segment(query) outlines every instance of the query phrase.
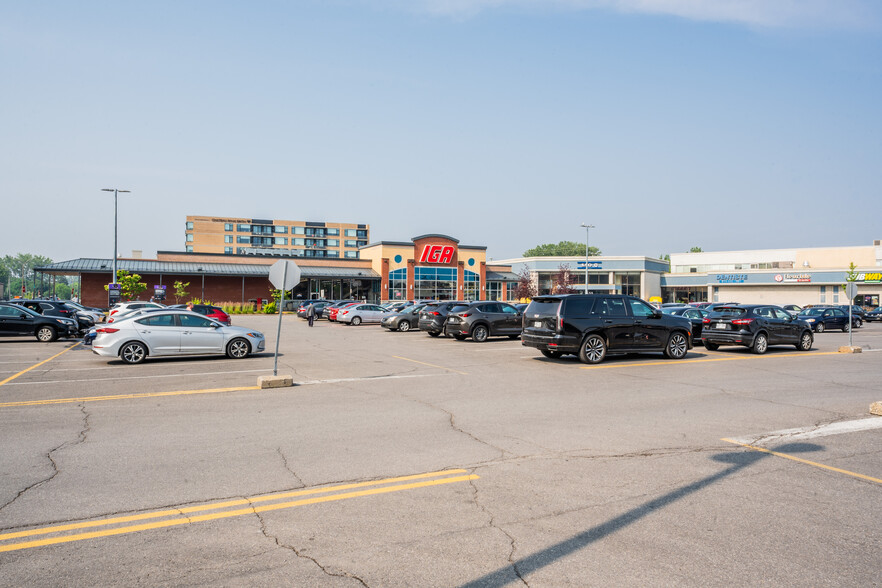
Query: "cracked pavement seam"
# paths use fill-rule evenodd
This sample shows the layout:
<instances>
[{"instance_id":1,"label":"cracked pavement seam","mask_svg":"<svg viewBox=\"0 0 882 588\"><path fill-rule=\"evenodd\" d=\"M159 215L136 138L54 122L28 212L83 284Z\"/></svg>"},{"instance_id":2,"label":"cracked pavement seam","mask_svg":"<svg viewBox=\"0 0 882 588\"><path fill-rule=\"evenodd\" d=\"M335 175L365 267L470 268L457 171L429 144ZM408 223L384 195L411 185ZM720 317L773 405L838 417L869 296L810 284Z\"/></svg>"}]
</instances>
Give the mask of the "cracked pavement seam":
<instances>
[{"instance_id":1,"label":"cracked pavement seam","mask_svg":"<svg viewBox=\"0 0 882 588\"><path fill-rule=\"evenodd\" d=\"M494 515L483 505L479 502L479 491L474 479L470 479L469 484L472 489L474 497L474 503L478 509L482 511L488 518L488 526L501 532L510 541L510 549L507 555L507 560L515 574L525 586L529 588L529 584L521 573L514 558L517 547L516 540L511 534L501 527L496 524Z\"/></svg>"},{"instance_id":2,"label":"cracked pavement seam","mask_svg":"<svg viewBox=\"0 0 882 588\"><path fill-rule=\"evenodd\" d=\"M347 578L352 579L358 582L366 588L369 588L365 581L357 575L344 571L336 572L329 569L323 565L315 558L305 554L293 546L281 542L278 537L270 534L267 530L266 522L261 514L252 506L253 511L259 521L261 533L267 538L275 542L278 547L292 552L299 558L310 561L314 564L325 574L332 577Z\"/></svg>"},{"instance_id":3,"label":"cracked pavement seam","mask_svg":"<svg viewBox=\"0 0 882 588\"><path fill-rule=\"evenodd\" d=\"M49 482L60 473L57 463L53 457L53 453L67 447L73 447L81 444L85 442L91 429L91 425L88 420L90 416L85 407L85 403L81 403L80 407L83 417L83 425L74 442L67 441L50 450L47 454L47 458L51 464L53 470L51 475L28 486L20 491L8 502L0 506L0 511L11 505L30 490Z\"/></svg>"},{"instance_id":4,"label":"cracked pavement seam","mask_svg":"<svg viewBox=\"0 0 882 588\"><path fill-rule=\"evenodd\" d=\"M301 488L305 488L306 486L302 479L300 478L298 474L289 467L288 461L286 456L283 452L281 447L277 447L277 451L282 459L285 469L295 478L300 485Z\"/></svg>"}]
</instances>

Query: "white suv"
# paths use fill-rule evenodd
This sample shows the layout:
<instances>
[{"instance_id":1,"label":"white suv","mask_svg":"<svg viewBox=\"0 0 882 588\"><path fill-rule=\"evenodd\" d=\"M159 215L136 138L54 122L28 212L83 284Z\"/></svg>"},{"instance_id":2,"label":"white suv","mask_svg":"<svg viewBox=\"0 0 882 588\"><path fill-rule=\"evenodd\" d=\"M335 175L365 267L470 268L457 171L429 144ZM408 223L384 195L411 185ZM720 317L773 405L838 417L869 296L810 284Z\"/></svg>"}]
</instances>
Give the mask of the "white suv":
<instances>
[{"instance_id":1,"label":"white suv","mask_svg":"<svg viewBox=\"0 0 882 588\"><path fill-rule=\"evenodd\" d=\"M145 308L158 308L156 309L166 308L166 306L158 303L139 301L128 301L126 302L121 302L114 305L109 312L109 317L118 313Z\"/></svg>"}]
</instances>

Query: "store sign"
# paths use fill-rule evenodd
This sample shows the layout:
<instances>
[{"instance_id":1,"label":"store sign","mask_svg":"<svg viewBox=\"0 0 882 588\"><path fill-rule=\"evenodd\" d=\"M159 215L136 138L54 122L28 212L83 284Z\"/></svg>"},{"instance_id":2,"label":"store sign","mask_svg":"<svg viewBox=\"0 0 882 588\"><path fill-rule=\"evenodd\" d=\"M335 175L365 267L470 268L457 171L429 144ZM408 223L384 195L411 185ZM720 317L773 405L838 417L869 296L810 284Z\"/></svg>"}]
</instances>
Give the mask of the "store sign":
<instances>
[{"instance_id":1,"label":"store sign","mask_svg":"<svg viewBox=\"0 0 882 588\"><path fill-rule=\"evenodd\" d=\"M452 262L455 251L455 247L448 245L426 245L423 250L419 260L420 263L429 263L448 264Z\"/></svg>"},{"instance_id":2,"label":"store sign","mask_svg":"<svg viewBox=\"0 0 882 588\"><path fill-rule=\"evenodd\" d=\"M867 283L882 283L882 273L860 273L857 277L857 281Z\"/></svg>"},{"instance_id":3,"label":"store sign","mask_svg":"<svg viewBox=\"0 0 882 588\"><path fill-rule=\"evenodd\" d=\"M160 301L165 300L166 296L166 285L154 285L154 299Z\"/></svg>"},{"instance_id":4,"label":"store sign","mask_svg":"<svg viewBox=\"0 0 882 588\"><path fill-rule=\"evenodd\" d=\"M717 274L716 279L718 283L744 283L747 279L747 274Z\"/></svg>"},{"instance_id":5,"label":"store sign","mask_svg":"<svg viewBox=\"0 0 882 588\"><path fill-rule=\"evenodd\" d=\"M787 283L802 282L811 282L811 274L804 273L800 274L778 274L774 276L775 281L780 283L783 282Z\"/></svg>"},{"instance_id":6,"label":"store sign","mask_svg":"<svg viewBox=\"0 0 882 588\"><path fill-rule=\"evenodd\" d=\"M602 269L602 262L596 261L598 262L587 262L587 269ZM582 270L586 269L586 261L578 261L577 264L577 268Z\"/></svg>"}]
</instances>

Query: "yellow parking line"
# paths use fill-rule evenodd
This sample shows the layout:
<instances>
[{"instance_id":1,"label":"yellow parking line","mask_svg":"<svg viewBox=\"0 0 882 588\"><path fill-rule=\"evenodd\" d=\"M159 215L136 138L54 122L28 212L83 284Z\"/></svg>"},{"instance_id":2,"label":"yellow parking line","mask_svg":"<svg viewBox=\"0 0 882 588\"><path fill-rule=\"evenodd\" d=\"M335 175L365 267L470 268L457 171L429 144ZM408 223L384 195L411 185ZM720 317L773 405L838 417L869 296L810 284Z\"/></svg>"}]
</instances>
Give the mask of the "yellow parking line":
<instances>
[{"instance_id":1,"label":"yellow parking line","mask_svg":"<svg viewBox=\"0 0 882 588\"><path fill-rule=\"evenodd\" d=\"M718 362L725 361L739 361L772 359L828 355L839 355L839 352L810 352L808 353L798 353L767 355L759 356L753 355L741 356L678 360L668 360L651 362L631 363L619 363L606 365L580 366L580 369L606 369L628 367L636 367L662 365L671 366L696 363Z\"/></svg>"},{"instance_id":2,"label":"yellow parking line","mask_svg":"<svg viewBox=\"0 0 882 588\"><path fill-rule=\"evenodd\" d=\"M479 479L478 475L465 475L356 491L317 497L261 506L251 506L247 508L201 515L193 517L181 516L161 521L69 535L9 544L0 546L0 552L5 552L39 547L49 545L138 532L147 530L221 519L308 505L421 488ZM180 514L188 509L164 511L164 513ZM424 474L417 476L400 478L405 479L430 476L435 474ZM313 492L326 492L330 489L317 489ZM264 499L275 499L286 495L278 495ZM248 504L257 500L252 499L241 503ZM56 528L45 532L57 532ZM377 481L373 484L379 484L385 481ZM205 508L216 508L216 506L209 506ZM167 516L167 514L158 514L158 516ZM438 472L442 474L452 472Z\"/></svg>"},{"instance_id":3,"label":"yellow parking line","mask_svg":"<svg viewBox=\"0 0 882 588\"><path fill-rule=\"evenodd\" d=\"M416 360L398 356L391 356L394 358L412 362L416 363L430 367L441 369L453 372L458 374L465 375L469 375L465 372L459 371L454 369L428 363Z\"/></svg>"},{"instance_id":4,"label":"yellow parking line","mask_svg":"<svg viewBox=\"0 0 882 588\"><path fill-rule=\"evenodd\" d=\"M82 342L77 342L77 343L69 347L47 359L40 362L7 378L0 382L0 387L24 374L40 366L73 349L78 346Z\"/></svg>"},{"instance_id":5,"label":"yellow parking line","mask_svg":"<svg viewBox=\"0 0 882 588\"><path fill-rule=\"evenodd\" d=\"M882 479L876 478L853 472L807 460L790 455L778 452L752 445L742 443L726 438L720 440L756 451L761 452L791 460L804 464L839 473L876 483L882 484Z\"/></svg>"},{"instance_id":6,"label":"yellow parking line","mask_svg":"<svg viewBox=\"0 0 882 588\"><path fill-rule=\"evenodd\" d=\"M10 402L0 403L0 408L12 407L46 405L52 404L73 403L142 398L219 393L228 392L257 390L262 389L258 386L245 386L243 387L220 388L196 390L174 391L151 393L137 393L129 394L83 397Z\"/></svg>"}]
</instances>

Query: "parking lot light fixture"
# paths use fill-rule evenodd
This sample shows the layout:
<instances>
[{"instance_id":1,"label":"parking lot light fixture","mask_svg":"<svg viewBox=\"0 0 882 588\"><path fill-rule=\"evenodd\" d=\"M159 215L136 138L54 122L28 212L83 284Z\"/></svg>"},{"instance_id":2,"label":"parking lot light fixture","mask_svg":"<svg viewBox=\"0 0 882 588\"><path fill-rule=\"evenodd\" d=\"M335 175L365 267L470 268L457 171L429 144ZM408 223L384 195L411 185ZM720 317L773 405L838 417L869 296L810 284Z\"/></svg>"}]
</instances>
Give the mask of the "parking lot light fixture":
<instances>
[{"instance_id":1,"label":"parking lot light fixture","mask_svg":"<svg viewBox=\"0 0 882 588\"><path fill-rule=\"evenodd\" d=\"M117 283L117 238L118 216L118 193L129 193L132 191L126 190L122 190L117 188L109 189L103 189L100 191L110 192L114 192L114 243L112 265L112 278L111 283Z\"/></svg>"},{"instance_id":2,"label":"parking lot light fixture","mask_svg":"<svg viewBox=\"0 0 882 588\"><path fill-rule=\"evenodd\" d=\"M580 226L586 228L586 255L585 278L585 293L588 294L588 281L589 275L588 271L589 261L588 263L589 255L589 234L591 228L597 228L593 225L590 225L583 223Z\"/></svg>"}]
</instances>

